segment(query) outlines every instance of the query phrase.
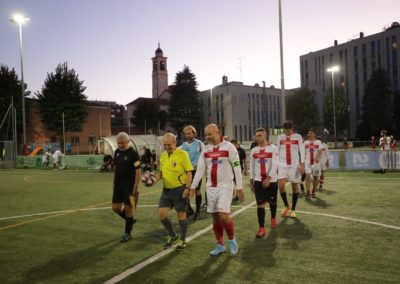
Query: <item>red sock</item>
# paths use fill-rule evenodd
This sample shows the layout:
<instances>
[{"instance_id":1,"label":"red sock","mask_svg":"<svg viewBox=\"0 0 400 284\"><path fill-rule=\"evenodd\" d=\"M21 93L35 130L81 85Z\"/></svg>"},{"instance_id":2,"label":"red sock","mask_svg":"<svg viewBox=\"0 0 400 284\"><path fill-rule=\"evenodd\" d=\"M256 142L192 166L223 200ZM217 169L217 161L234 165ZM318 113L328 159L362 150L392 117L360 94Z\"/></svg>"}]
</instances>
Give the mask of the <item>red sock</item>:
<instances>
[{"instance_id":1,"label":"red sock","mask_svg":"<svg viewBox=\"0 0 400 284\"><path fill-rule=\"evenodd\" d=\"M222 223L219 221L214 221L213 226L213 230L217 241L219 245L224 245L223 228L224 230Z\"/></svg>"},{"instance_id":2,"label":"red sock","mask_svg":"<svg viewBox=\"0 0 400 284\"><path fill-rule=\"evenodd\" d=\"M223 223L224 228L228 236L229 240L233 240L234 238L234 223L232 218L231 217L227 223Z\"/></svg>"}]
</instances>

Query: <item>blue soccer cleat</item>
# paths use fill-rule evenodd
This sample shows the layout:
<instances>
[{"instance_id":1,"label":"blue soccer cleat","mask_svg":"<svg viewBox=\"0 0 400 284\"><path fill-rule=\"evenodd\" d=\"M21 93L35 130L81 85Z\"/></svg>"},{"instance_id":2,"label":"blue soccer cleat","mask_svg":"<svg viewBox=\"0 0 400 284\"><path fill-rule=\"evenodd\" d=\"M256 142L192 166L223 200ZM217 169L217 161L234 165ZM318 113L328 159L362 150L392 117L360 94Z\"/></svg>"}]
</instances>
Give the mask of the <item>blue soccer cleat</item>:
<instances>
[{"instance_id":1,"label":"blue soccer cleat","mask_svg":"<svg viewBox=\"0 0 400 284\"><path fill-rule=\"evenodd\" d=\"M213 249L210 253L211 256L218 256L220 254L224 253L226 251L226 247L222 245L218 244L217 245L214 250Z\"/></svg>"},{"instance_id":2,"label":"blue soccer cleat","mask_svg":"<svg viewBox=\"0 0 400 284\"><path fill-rule=\"evenodd\" d=\"M231 240L229 240L230 250L230 254L232 255L236 255L238 251L238 247L235 239Z\"/></svg>"}]
</instances>

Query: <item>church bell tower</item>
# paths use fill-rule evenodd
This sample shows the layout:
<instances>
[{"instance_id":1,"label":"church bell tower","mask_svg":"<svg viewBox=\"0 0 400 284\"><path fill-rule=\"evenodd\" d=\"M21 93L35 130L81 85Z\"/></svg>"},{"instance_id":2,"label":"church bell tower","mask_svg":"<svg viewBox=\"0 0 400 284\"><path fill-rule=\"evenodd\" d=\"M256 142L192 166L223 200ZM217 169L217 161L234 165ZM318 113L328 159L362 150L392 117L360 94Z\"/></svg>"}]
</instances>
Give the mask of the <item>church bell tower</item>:
<instances>
[{"instance_id":1,"label":"church bell tower","mask_svg":"<svg viewBox=\"0 0 400 284\"><path fill-rule=\"evenodd\" d=\"M164 57L162 49L160 48L160 44L158 44L158 47L155 52L155 57L152 58L153 69L152 74L152 97L155 98L159 98L162 92L168 88L168 80L167 61L167 57Z\"/></svg>"}]
</instances>

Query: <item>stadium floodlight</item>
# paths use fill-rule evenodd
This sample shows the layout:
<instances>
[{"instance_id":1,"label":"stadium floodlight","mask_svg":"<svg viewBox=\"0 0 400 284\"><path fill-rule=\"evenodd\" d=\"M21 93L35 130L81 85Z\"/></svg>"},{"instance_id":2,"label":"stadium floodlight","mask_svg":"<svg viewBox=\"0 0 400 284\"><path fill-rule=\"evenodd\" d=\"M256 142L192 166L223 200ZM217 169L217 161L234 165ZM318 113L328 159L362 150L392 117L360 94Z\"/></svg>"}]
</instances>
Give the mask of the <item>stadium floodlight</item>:
<instances>
[{"instance_id":1,"label":"stadium floodlight","mask_svg":"<svg viewBox=\"0 0 400 284\"><path fill-rule=\"evenodd\" d=\"M18 25L19 27L19 31L20 51L20 55L21 75L21 80L22 100L22 114L23 134L23 140L24 150L26 146L26 128L25 107L25 100L24 96L25 92L25 88L23 72L23 60L22 29L22 24L23 24L30 20L30 18L28 18L20 14L14 14L10 20L10 22L11 22Z\"/></svg>"},{"instance_id":2,"label":"stadium floodlight","mask_svg":"<svg viewBox=\"0 0 400 284\"><path fill-rule=\"evenodd\" d=\"M335 95L334 78L334 73L339 71L340 70L339 66L335 65L337 66L333 66L327 69L328 72L331 72L332 80L332 88L333 106L333 113L334 131L334 143L336 149L337 144L336 127L336 117L335 100Z\"/></svg>"}]
</instances>

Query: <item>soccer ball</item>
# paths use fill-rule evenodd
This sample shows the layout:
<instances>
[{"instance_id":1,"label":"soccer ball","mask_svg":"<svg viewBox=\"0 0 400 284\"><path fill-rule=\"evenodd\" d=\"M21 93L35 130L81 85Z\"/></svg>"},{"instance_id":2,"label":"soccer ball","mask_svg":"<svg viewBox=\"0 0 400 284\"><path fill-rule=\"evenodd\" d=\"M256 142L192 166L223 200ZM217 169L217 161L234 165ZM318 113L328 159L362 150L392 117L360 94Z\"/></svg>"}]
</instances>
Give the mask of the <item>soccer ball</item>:
<instances>
[{"instance_id":1,"label":"soccer ball","mask_svg":"<svg viewBox=\"0 0 400 284\"><path fill-rule=\"evenodd\" d=\"M142 176L142 181L145 185L145 186L149 187L153 185L156 181L157 180L154 172L146 171Z\"/></svg>"}]
</instances>

